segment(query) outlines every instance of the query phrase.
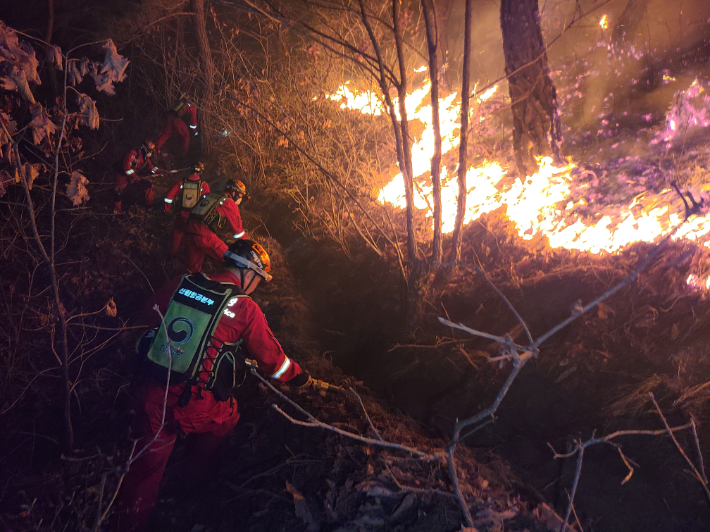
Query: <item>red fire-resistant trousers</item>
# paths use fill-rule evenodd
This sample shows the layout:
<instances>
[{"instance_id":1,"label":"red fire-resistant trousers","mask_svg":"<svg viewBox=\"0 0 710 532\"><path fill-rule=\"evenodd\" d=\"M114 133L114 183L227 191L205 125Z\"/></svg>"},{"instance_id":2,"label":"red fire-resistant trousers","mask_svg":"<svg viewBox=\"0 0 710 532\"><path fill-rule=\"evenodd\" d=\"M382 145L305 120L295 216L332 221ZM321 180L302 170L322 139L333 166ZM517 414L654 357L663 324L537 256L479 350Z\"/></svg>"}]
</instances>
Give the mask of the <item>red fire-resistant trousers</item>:
<instances>
[{"instance_id":1,"label":"red fire-resistant trousers","mask_svg":"<svg viewBox=\"0 0 710 532\"><path fill-rule=\"evenodd\" d=\"M185 209L178 213L175 218L172 236L172 245L171 252L173 256L177 254L181 245L189 216L189 210Z\"/></svg>"},{"instance_id":2,"label":"red fire-resistant trousers","mask_svg":"<svg viewBox=\"0 0 710 532\"><path fill-rule=\"evenodd\" d=\"M183 459L190 467L193 478L213 472L217 465L218 450L231 430L236 426L239 416L235 400L218 402L210 392L200 392L195 388L188 404L183 407L177 406L184 384L169 387L165 411L165 423L161 426L165 388L162 384L152 383L140 390L138 398L139 406L135 429L140 437L135 448L136 455L151 442L147 448L131 466L123 481L116 503L115 510L109 525L109 530L117 532L142 532L147 530L149 514L157 501L160 483L179 430L187 434L196 434L196 440Z\"/></svg>"},{"instance_id":3,"label":"red fire-resistant trousers","mask_svg":"<svg viewBox=\"0 0 710 532\"><path fill-rule=\"evenodd\" d=\"M229 248L216 234L203 224L192 221L188 221L184 237L186 252L186 256L185 261L187 269L190 273L196 273L201 271L202 265L205 255L208 255L222 262L225 252Z\"/></svg>"},{"instance_id":4,"label":"red fire-resistant trousers","mask_svg":"<svg viewBox=\"0 0 710 532\"><path fill-rule=\"evenodd\" d=\"M160 150L169 139L173 133L177 133L182 138L182 155L184 156L188 153L190 141L190 135L188 127L184 121L171 113L168 113L165 125L155 143L156 148Z\"/></svg>"},{"instance_id":5,"label":"red fire-resistant trousers","mask_svg":"<svg viewBox=\"0 0 710 532\"><path fill-rule=\"evenodd\" d=\"M114 192L115 190L114 213L122 213L122 201L125 195L136 196L143 195L146 207L153 205L154 201L154 193L151 181L142 177L129 177L122 173L116 174Z\"/></svg>"}]
</instances>

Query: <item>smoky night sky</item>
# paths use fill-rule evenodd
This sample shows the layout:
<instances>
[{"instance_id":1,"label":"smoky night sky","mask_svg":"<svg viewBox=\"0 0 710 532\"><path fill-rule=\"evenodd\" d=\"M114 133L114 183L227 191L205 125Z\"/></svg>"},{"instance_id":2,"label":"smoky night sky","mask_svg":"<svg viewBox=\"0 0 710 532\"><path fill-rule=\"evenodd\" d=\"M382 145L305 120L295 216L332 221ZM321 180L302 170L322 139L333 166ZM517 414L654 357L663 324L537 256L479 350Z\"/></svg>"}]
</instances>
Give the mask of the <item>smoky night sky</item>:
<instances>
[{"instance_id":1,"label":"smoky night sky","mask_svg":"<svg viewBox=\"0 0 710 532\"><path fill-rule=\"evenodd\" d=\"M676 86L662 92L656 96L650 96L659 85L654 77L662 77L662 70L667 69L671 72L690 69L701 72L709 67L702 62L682 68L674 59L710 37L710 3L705 0L618 0L604 1L540 0L541 24L546 43L557 37L575 16L575 10L579 6L583 12L591 14L571 27L548 49L548 57L555 82L559 83L556 71L575 70L575 74L591 72L584 85L585 109L575 115L577 125L585 125L594 120L599 109L599 102L610 93L632 90L634 79L639 83L647 76L644 109L666 110ZM483 86L503 75L504 59L499 19L500 2L482 0L474 2L472 70L472 78ZM445 36L448 62L446 80L453 89L458 86L463 43L464 0L453 0L448 6ZM637 7L637 12L630 18L635 28L624 35L623 42L617 42L618 56L625 55L624 60L614 60L609 48L615 37L615 29L629 3ZM605 14L608 21L606 29L602 29L599 23Z\"/></svg>"}]
</instances>

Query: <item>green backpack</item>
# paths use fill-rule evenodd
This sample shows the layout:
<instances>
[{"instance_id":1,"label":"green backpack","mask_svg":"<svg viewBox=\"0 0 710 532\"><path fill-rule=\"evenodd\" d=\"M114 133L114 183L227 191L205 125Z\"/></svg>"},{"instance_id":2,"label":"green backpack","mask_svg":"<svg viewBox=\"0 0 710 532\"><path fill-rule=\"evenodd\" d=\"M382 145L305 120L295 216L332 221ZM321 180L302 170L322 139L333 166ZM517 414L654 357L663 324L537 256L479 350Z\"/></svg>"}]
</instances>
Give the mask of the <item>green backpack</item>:
<instances>
[{"instance_id":1,"label":"green backpack","mask_svg":"<svg viewBox=\"0 0 710 532\"><path fill-rule=\"evenodd\" d=\"M189 218L196 221L201 222L215 231L222 228L224 221L224 217L216 211L217 207L223 203L228 197L222 193L212 192L202 197L195 207L192 208Z\"/></svg>"},{"instance_id":2,"label":"green backpack","mask_svg":"<svg viewBox=\"0 0 710 532\"><path fill-rule=\"evenodd\" d=\"M174 102L170 109L170 111L177 115L179 115L183 109L184 109L187 104L186 100L182 98L180 98Z\"/></svg>"},{"instance_id":3,"label":"green backpack","mask_svg":"<svg viewBox=\"0 0 710 532\"><path fill-rule=\"evenodd\" d=\"M229 390L236 385L236 370L238 363L236 351L242 340L232 344L225 343L217 347L212 342L214 332L222 315L233 315L229 309L236 304L239 298L248 298L237 285L222 283L208 279L204 274L198 273L183 277L173 295L167 310L147 352L147 358L151 366L151 373L162 382L167 382L169 377L171 385L187 382L194 386L201 379L203 390L213 391L217 400L226 400L229 396ZM211 370L207 373L202 364L208 359L207 348L215 349L218 353L213 357L209 357L213 362ZM199 378L204 372L209 374L207 380Z\"/></svg>"}]
</instances>

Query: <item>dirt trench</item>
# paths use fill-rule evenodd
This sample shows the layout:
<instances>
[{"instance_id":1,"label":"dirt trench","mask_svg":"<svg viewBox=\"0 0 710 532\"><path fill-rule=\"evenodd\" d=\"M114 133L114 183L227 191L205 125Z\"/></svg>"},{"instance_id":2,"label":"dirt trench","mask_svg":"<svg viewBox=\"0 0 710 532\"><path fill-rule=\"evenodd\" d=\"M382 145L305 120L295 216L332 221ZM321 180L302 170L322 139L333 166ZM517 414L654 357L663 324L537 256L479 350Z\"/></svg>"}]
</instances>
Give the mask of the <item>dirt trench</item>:
<instances>
[{"instance_id":1,"label":"dirt trench","mask_svg":"<svg viewBox=\"0 0 710 532\"><path fill-rule=\"evenodd\" d=\"M446 439L456 418L468 417L490 404L509 368L471 362L471 353L486 351L492 355L495 347L446 330L436 322L436 316L448 311L451 319L498 335L514 329L516 323L497 296L461 277L439 302L441 307L428 310L429 323L414 331L403 330L402 281L371 250L354 251L352 261L335 244L306 237L293 229L291 211L285 201L270 197L261 205L266 229L282 245L297 286L306 299L314 324L314 333L329 358L347 374L354 375L400 410L420 421L427 428ZM508 481L531 498L549 503L564 514L575 471L575 459L555 460L548 443L561 453L571 450L572 441L623 429L662 428L659 419L645 407L634 415L612 414L610 405L655 374L670 382L675 371L681 374L677 360L678 344L663 337L708 310L708 303L688 296L673 310L630 337L622 333L644 314L643 302L663 300L663 294L648 295L648 286L628 288L607 303L612 317L596 313L565 330L551 340L540 357L525 368L504 401L494 423L472 438L471 444L480 460L497 454L511 466ZM683 459L666 437L629 437L619 440L625 455L634 461L634 473L628 482L621 483L629 472L615 447L602 444L587 451L574 507L586 530L638 532L653 530L710 530L710 510L698 483L687 474ZM588 301L622 277L618 259L600 260L567 256L558 259L554 273L538 272L506 292L537 335L570 314L570 304L578 299ZM707 375L710 365L704 350L708 334L690 328L682 346L697 363L691 371ZM406 347L396 348L396 344L432 344L443 335L462 339L461 343L437 349ZM710 431L701 426L700 437L706 457L710 447ZM669 413L668 423L680 425L688 419L682 412ZM484 237L471 228L465 236L471 246ZM638 248L623 257L627 262L643 256L647 249ZM668 289L667 269L651 279ZM669 384L660 400L665 407L675 391ZM679 439L690 450L692 441L684 436ZM684 249L670 250L679 255Z\"/></svg>"}]
</instances>

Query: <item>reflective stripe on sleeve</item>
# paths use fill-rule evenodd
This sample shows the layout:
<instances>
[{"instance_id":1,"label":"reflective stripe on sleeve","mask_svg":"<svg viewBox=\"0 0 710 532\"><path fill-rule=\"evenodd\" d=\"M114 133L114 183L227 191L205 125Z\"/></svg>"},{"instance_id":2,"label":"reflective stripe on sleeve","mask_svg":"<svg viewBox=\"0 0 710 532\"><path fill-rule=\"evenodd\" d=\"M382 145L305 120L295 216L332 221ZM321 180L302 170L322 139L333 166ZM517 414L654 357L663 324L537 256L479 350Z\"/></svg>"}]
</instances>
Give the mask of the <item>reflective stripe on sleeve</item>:
<instances>
[{"instance_id":1,"label":"reflective stripe on sleeve","mask_svg":"<svg viewBox=\"0 0 710 532\"><path fill-rule=\"evenodd\" d=\"M285 359L278 371L272 375L271 374L271 378L276 379L280 378L289 368L291 364L291 363L290 359L286 356L285 355Z\"/></svg>"},{"instance_id":2,"label":"reflective stripe on sleeve","mask_svg":"<svg viewBox=\"0 0 710 532\"><path fill-rule=\"evenodd\" d=\"M196 129L197 126L196 125L194 126L192 125L188 126L192 129Z\"/></svg>"},{"instance_id":3,"label":"reflective stripe on sleeve","mask_svg":"<svg viewBox=\"0 0 710 532\"><path fill-rule=\"evenodd\" d=\"M136 172L132 169L128 169L130 170L125 171L125 174L129 176L134 174Z\"/></svg>"},{"instance_id":4,"label":"reflective stripe on sleeve","mask_svg":"<svg viewBox=\"0 0 710 532\"><path fill-rule=\"evenodd\" d=\"M234 235L235 240L236 239L239 239L245 235L245 231L241 231L243 232Z\"/></svg>"},{"instance_id":5,"label":"reflective stripe on sleeve","mask_svg":"<svg viewBox=\"0 0 710 532\"><path fill-rule=\"evenodd\" d=\"M171 203L174 201L171 199L166 198L164 199L165 203Z\"/></svg>"},{"instance_id":6,"label":"reflective stripe on sleeve","mask_svg":"<svg viewBox=\"0 0 710 532\"><path fill-rule=\"evenodd\" d=\"M155 167L153 167L151 171L154 173L155 173L160 169L157 166Z\"/></svg>"}]
</instances>

